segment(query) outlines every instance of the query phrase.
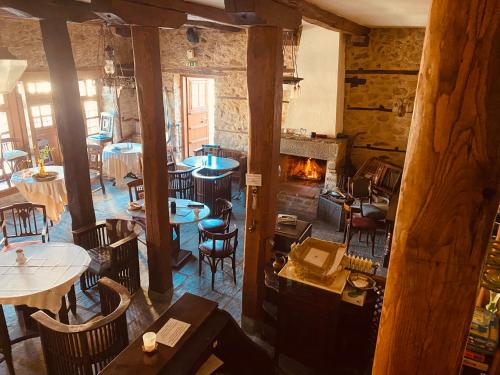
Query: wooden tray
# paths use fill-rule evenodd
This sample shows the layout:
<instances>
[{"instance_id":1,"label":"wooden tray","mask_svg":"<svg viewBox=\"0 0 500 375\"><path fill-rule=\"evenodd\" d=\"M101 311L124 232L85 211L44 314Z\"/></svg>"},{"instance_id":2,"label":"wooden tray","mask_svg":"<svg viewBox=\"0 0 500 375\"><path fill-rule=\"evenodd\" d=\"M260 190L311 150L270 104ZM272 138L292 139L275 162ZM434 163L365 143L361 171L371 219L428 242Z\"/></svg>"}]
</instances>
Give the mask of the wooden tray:
<instances>
[{"instance_id":1,"label":"wooden tray","mask_svg":"<svg viewBox=\"0 0 500 375\"><path fill-rule=\"evenodd\" d=\"M57 172L45 172L44 176L40 176L40 174L38 173L33 174L33 178L38 181L51 181L57 178L58 174Z\"/></svg>"}]
</instances>

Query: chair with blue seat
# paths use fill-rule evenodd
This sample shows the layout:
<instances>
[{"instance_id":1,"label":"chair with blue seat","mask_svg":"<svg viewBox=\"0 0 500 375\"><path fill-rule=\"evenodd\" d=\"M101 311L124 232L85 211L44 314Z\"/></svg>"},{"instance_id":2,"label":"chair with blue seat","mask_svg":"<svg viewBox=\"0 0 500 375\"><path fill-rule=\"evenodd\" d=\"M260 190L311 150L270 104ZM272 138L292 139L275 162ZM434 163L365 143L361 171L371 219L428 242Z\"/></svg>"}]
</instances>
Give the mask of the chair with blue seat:
<instances>
[{"instance_id":1,"label":"chair with blue seat","mask_svg":"<svg viewBox=\"0 0 500 375\"><path fill-rule=\"evenodd\" d=\"M214 233L223 233L229 227L232 213L232 208L233 206L231 202L225 199L217 198L216 203L212 209L211 217L203 220L199 222L198 226L199 232L199 243L201 243L202 235L203 231Z\"/></svg>"},{"instance_id":2,"label":"chair with blue seat","mask_svg":"<svg viewBox=\"0 0 500 375\"><path fill-rule=\"evenodd\" d=\"M0 242L0 246L4 249L9 249L35 242L40 242L44 243L49 240L48 225L46 211L46 207L42 205L30 203L19 203L0 208L0 220L3 236L3 238ZM17 240L10 243L12 238ZM22 242L16 241L21 238ZM10 223L8 219L12 219Z\"/></svg>"},{"instance_id":3,"label":"chair with blue seat","mask_svg":"<svg viewBox=\"0 0 500 375\"><path fill-rule=\"evenodd\" d=\"M201 234L202 241L199 245L199 274L201 277L202 267L202 263L206 262L210 267L212 275L211 282L212 290L214 290L215 276L219 262L223 270L223 265L224 259L231 258L234 283L236 284L236 265L235 260L238 241L238 228L233 224L228 228L227 233L213 233L206 231L202 231Z\"/></svg>"}]
</instances>

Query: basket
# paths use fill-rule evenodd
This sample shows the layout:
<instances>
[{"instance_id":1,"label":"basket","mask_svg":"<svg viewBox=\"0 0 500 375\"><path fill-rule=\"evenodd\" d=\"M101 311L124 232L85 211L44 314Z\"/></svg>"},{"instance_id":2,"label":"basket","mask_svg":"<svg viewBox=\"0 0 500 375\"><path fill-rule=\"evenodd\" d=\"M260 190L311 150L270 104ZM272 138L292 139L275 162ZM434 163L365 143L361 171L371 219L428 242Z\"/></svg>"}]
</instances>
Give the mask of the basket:
<instances>
[{"instance_id":1,"label":"basket","mask_svg":"<svg viewBox=\"0 0 500 375\"><path fill-rule=\"evenodd\" d=\"M331 242L309 237L304 240L301 244L292 244L289 259L300 273L303 277L324 282L330 281L341 268L341 262L346 250L345 244Z\"/></svg>"}]
</instances>

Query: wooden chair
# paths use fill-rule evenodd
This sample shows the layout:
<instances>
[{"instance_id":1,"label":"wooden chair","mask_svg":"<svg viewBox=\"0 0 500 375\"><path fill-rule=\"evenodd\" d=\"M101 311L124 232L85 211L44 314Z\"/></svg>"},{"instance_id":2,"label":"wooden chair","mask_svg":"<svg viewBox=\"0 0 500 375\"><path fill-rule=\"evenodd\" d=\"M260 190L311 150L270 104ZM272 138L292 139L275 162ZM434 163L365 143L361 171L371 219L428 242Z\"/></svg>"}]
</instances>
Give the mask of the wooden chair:
<instances>
[{"instance_id":1,"label":"wooden chair","mask_svg":"<svg viewBox=\"0 0 500 375\"><path fill-rule=\"evenodd\" d=\"M25 242L20 242L9 244L9 239L16 238L40 237L40 241L44 243L49 240L48 223L46 213L46 207L42 205L30 203L20 203L0 208L0 221L4 238L0 242L0 246L4 248L10 248L14 246L19 246ZM8 222L8 218L13 219L10 226Z\"/></svg>"},{"instance_id":2,"label":"wooden chair","mask_svg":"<svg viewBox=\"0 0 500 375\"><path fill-rule=\"evenodd\" d=\"M232 188L231 180L232 172L228 172L217 176L213 176L205 175L205 171L203 168L198 170L193 171L193 175L195 186L195 201L206 204L212 211L216 208L216 203L219 198L229 201L231 201L231 186ZM211 172L207 171L208 175Z\"/></svg>"},{"instance_id":3,"label":"wooden chair","mask_svg":"<svg viewBox=\"0 0 500 375\"><path fill-rule=\"evenodd\" d=\"M169 171L174 171L177 169L176 165L175 156L173 150L167 144L167 167Z\"/></svg>"},{"instance_id":4,"label":"wooden chair","mask_svg":"<svg viewBox=\"0 0 500 375\"><path fill-rule=\"evenodd\" d=\"M194 153L197 156L203 156L211 154L213 156L220 156L221 151L221 147L220 145L210 144L203 144L200 148L195 150Z\"/></svg>"},{"instance_id":5,"label":"wooden chair","mask_svg":"<svg viewBox=\"0 0 500 375\"><path fill-rule=\"evenodd\" d=\"M239 162L239 168L233 171L232 180L238 182L239 188L240 193L245 191L246 182L247 164L247 155L241 151L222 148L219 156L226 158L230 158Z\"/></svg>"},{"instance_id":6,"label":"wooden chair","mask_svg":"<svg viewBox=\"0 0 500 375\"><path fill-rule=\"evenodd\" d=\"M130 295L123 286L107 278L103 278L98 282L102 316L93 319L86 323L78 325L66 325L52 318L42 311L38 311L31 315L38 323L42 348L48 375L69 375L78 374L87 375L99 373L108 363L127 347L129 342L126 312L130 304Z\"/></svg>"},{"instance_id":7,"label":"wooden chair","mask_svg":"<svg viewBox=\"0 0 500 375\"><path fill-rule=\"evenodd\" d=\"M19 170L24 169L23 166L25 166L29 155L26 151L16 146L22 143L20 140L16 138L10 137L9 133L0 133L0 169L9 187L11 187L10 180L11 174ZM6 169L6 163L8 167L8 172Z\"/></svg>"},{"instance_id":8,"label":"wooden chair","mask_svg":"<svg viewBox=\"0 0 500 375\"><path fill-rule=\"evenodd\" d=\"M144 184L143 179L136 179L127 183L127 185L129 192L129 198L130 202L139 201L137 200L144 199Z\"/></svg>"},{"instance_id":9,"label":"wooden chair","mask_svg":"<svg viewBox=\"0 0 500 375\"><path fill-rule=\"evenodd\" d=\"M181 199L185 199L194 200L194 190L193 169L184 170L168 171L169 179L169 196L174 198Z\"/></svg>"},{"instance_id":10,"label":"wooden chair","mask_svg":"<svg viewBox=\"0 0 500 375\"><path fill-rule=\"evenodd\" d=\"M140 287L140 280L137 233L141 231L134 220L108 219L73 231L74 243L82 247L87 250L91 258L91 262L87 271L81 276L80 281L81 289L84 291L96 285L99 279L106 276L126 287L131 294L135 293Z\"/></svg>"},{"instance_id":11,"label":"wooden chair","mask_svg":"<svg viewBox=\"0 0 500 375\"><path fill-rule=\"evenodd\" d=\"M362 231L367 234L366 240L368 246L368 236L370 236L372 244L371 248L372 256L375 256L375 249L374 251L376 233L377 229L385 228L385 222L376 219L372 217L363 216L363 207L358 208L352 206L354 199L350 198L345 201L343 208L345 215L344 242L347 246L346 252L349 252L349 246L355 229L358 230L360 239Z\"/></svg>"},{"instance_id":12,"label":"wooden chair","mask_svg":"<svg viewBox=\"0 0 500 375\"><path fill-rule=\"evenodd\" d=\"M233 204L229 201L221 198L217 198L215 206L212 210L211 214L211 218L200 221L198 225L199 233L199 243L201 243L202 235L202 231L207 231L213 233L222 233L226 231L229 227L232 213Z\"/></svg>"},{"instance_id":13,"label":"wooden chair","mask_svg":"<svg viewBox=\"0 0 500 375\"><path fill-rule=\"evenodd\" d=\"M92 144L96 144L103 147L108 143L113 142L113 132L114 118L113 114L105 112L101 112L100 116L99 127L100 128L98 133L88 135L87 142Z\"/></svg>"},{"instance_id":14,"label":"wooden chair","mask_svg":"<svg viewBox=\"0 0 500 375\"><path fill-rule=\"evenodd\" d=\"M204 241L199 244L199 274L201 277L202 267L202 262L206 262L210 266L212 275L211 286L214 291L215 274L217 270L217 266L220 261L221 265L221 269L223 270L223 263L225 258L230 258L232 262L232 266L234 283L236 284L236 272L235 259L238 242L238 229L234 224L229 228L227 233L213 233L206 231L202 231L202 240Z\"/></svg>"},{"instance_id":15,"label":"wooden chair","mask_svg":"<svg viewBox=\"0 0 500 375\"><path fill-rule=\"evenodd\" d=\"M91 183L94 181L99 180L101 187L97 189L93 190L93 192L97 191L101 189L104 195L105 193L105 186L103 181L102 166L103 165L102 160L102 147L98 145L88 144L87 149L89 167L90 179Z\"/></svg>"}]
</instances>

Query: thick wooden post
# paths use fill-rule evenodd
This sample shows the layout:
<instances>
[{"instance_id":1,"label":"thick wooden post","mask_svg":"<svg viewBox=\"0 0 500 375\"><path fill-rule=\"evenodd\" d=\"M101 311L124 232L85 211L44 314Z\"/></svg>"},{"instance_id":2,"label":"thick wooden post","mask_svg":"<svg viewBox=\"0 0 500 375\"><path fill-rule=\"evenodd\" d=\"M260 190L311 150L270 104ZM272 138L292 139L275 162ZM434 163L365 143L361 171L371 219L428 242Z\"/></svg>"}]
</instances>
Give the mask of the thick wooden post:
<instances>
[{"instance_id":1,"label":"thick wooden post","mask_svg":"<svg viewBox=\"0 0 500 375\"><path fill-rule=\"evenodd\" d=\"M62 152L66 187L68 196L68 207L72 220L72 228L76 229L93 223L95 218L90 181L88 170L88 161L86 145L86 133L80 98L77 73L72 52L71 42L68 31L66 21L61 19L46 19L40 21L43 44L49 69L52 91L52 100L61 151Z\"/></svg>"},{"instance_id":2,"label":"thick wooden post","mask_svg":"<svg viewBox=\"0 0 500 375\"><path fill-rule=\"evenodd\" d=\"M499 199L500 151L500 0L434 0L427 29L406 161L394 233L393 252L391 258L373 371L376 375L447 374L458 374L471 321L481 268Z\"/></svg>"},{"instance_id":3,"label":"thick wooden post","mask_svg":"<svg viewBox=\"0 0 500 375\"><path fill-rule=\"evenodd\" d=\"M155 294L160 294L168 297L172 292L171 243L172 231L169 221L168 198L168 174L166 152L165 120L163 104L161 64L160 59L159 32L157 27L148 27L132 26L132 40L134 56L135 74L142 136L143 158L143 174L145 194L147 230L146 236L149 274L149 290Z\"/></svg>"},{"instance_id":4,"label":"thick wooden post","mask_svg":"<svg viewBox=\"0 0 500 375\"><path fill-rule=\"evenodd\" d=\"M282 43L282 29L278 27L264 26L258 26L249 28L248 39L247 66L247 75L250 117L248 173L262 175L262 186L257 188L257 200L255 210L253 208L254 202L252 187L248 187L247 194L246 217L246 232L244 248L244 266L242 304L243 325L251 329L255 321L259 320L262 310L262 303L264 288L264 266L269 254L266 254L266 240L273 237L276 217L276 201L280 144L282 105L282 88L283 66Z\"/></svg>"}]
</instances>

